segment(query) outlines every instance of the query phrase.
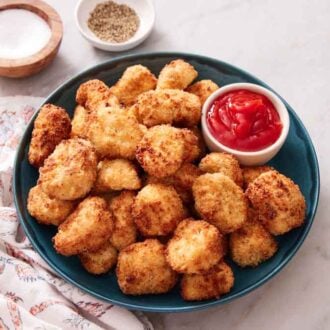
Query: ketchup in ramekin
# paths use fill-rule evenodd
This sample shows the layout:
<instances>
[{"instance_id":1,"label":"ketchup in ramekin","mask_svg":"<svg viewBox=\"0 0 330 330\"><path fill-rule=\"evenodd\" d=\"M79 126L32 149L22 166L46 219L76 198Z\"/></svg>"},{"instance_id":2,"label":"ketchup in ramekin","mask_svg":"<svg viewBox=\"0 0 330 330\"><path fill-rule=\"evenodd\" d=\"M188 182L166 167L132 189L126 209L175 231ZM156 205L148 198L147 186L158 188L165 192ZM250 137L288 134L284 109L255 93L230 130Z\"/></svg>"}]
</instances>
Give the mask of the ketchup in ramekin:
<instances>
[{"instance_id":1,"label":"ketchup in ramekin","mask_svg":"<svg viewBox=\"0 0 330 330\"><path fill-rule=\"evenodd\" d=\"M234 90L220 96L214 100L209 109L206 116L206 121L210 132L216 140L227 147L241 151L258 151L268 147L277 141L281 134L283 126L281 122L280 117L272 102L264 95L251 91L243 89Z\"/></svg>"}]
</instances>

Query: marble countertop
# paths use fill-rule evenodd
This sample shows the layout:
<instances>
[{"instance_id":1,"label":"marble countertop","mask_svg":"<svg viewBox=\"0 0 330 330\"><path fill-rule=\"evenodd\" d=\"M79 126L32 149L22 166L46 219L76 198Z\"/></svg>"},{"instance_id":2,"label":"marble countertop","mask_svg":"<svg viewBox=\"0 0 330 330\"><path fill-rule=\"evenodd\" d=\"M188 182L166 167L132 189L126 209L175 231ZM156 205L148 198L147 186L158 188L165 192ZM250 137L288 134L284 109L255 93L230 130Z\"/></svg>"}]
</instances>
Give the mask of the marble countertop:
<instances>
[{"instance_id":1,"label":"marble countertop","mask_svg":"<svg viewBox=\"0 0 330 330\"><path fill-rule=\"evenodd\" d=\"M247 70L269 84L293 106L309 131L319 157L322 184L319 207L314 224L305 242L294 258L278 275L265 285L248 295L227 305L198 312L179 314L148 314L158 329L198 330L205 329L256 330L260 329L277 330L321 330L330 329L330 202L330 159L329 155L330 125L330 4L329 0L310 1L306 0L277 1L239 0L170 0L166 1L155 0L157 15L156 26L150 38L139 47L127 53L155 51L180 51L197 53L221 59ZM58 56L49 68L34 77L18 80L0 78L0 96L21 95L46 96L55 88L68 78L82 70L117 55L94 49L82 38L75 26L73 12L76 1L58 0L47 0L50 4L56 8L64 21L64 37Z\"/></svg>"}]
</instances>

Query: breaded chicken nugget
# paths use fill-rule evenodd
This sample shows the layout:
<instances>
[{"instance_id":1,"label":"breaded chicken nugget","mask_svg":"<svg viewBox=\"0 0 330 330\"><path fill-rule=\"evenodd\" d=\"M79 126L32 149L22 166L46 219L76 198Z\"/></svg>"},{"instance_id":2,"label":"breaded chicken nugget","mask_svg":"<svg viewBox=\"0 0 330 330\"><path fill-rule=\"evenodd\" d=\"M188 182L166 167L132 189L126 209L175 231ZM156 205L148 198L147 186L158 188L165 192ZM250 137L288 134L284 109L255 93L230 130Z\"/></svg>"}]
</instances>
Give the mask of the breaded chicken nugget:
<instances>
[{"instance_id":1,"label":"breaded chicken nugget","mask_svg":"<svg viewBox=\"0 0 330 330\"><path fill-rule=\"evenodd\" d=\"M258 213L258 216L268 230L274 235L280 235L302 225L304 221L306 209L306 205L305 200L298 186L290 179L275 171L269 171L260 175L251 183L249 185L246 191L246 195Z\"/></svg>"},{"instance_id":2,"label":"breaded chicken nugget","mask_svg":"<svg viewBox=\"0 0 330 330\"><path fill-rule=\"evenodd\" d=\"M224 255L221 242L222 236L216 227L203 220L195 220L190 218L181 221L175 230L173 238L168 243L166 253L166 258L172 269L180 273L195 274L202 273L207 271L217 264Z\"/></svg>"},{"instance_id":3,"label":"breaded chicken nugget","mask_svg":"<svg viewBox=\"0 0 330 330\"><path fill-rule=\"evenodd\" d=\"M199 100L195 95L179 90L174 90L166 89L164 90L149 91L140 95L137 100L137 103L133 106L134 110L137 114L139 121L148 127L150 127L162 124L173 124L178 126L187 127L193 126L199 123L201 114L201 104Z\"/></svg>"},{"instance_id":4,"label":"breaded chicken nugget","mask_svg":"<svg viewBox=\"0 0 330 330\"><path fill-rule=\"evenodd\" d=\"M186 143L181 130L167 125L159 125L151 128L144 135L141 141L138 143L136 151L136 158L145 171L149 174L156 177L163 177L168 176L176 172L182 165L185 159L186 153L185 149Z\"/></svg>"},{"instance_id":5,"label":"breaded chicken nugget","mask_svg":"<svg viewBox=\"0 0 330 330\"><path fill-rule=\"evenodd\" d=\"M30 144L28 157L30 164L36 167L39 167L43 165L45 159L53 152L55 148L62 140L70 137L71 125L70 119L67 113L64 109L51 104L46 104L41 109L34 122L34 127L32 133L31 143Z\"/></svg>"},{"instance_id":6,"label":"breaded chicken nugget","mask_svg":"<svg viewBox=\"0 0 330 330\"><path fill-rule=\"evenodd\" d=\"M241 228L234 232L230 234L230 244L229 242L231 256L234 261L235 262L242 267L250 266L254 267L267 260L275 254L277 250L277 243L270 233L264 228L260 222L254 221L247 221Z\"/></svg>"},{"instance_id":7,"label":"breaded chicken nugget","mask_svg":"<svg viewBox=\"0 0 330 330\"><path fill-rule=\"evenodd\" d=\"M119 106L119 102L115 95L111 93L108 86L103 82L97 79L93 79L86 82L80 85L77 91L76 96L76 100L78 104L84 107L89 111L94 111L97 107L102 106Z\"/></svg>"},{"instance_id":8,"label":"breaded chicken nugget","mask_svg":"<svg viewBox=\"0 0 330 330\"><path fill-rule=\"evenodd\" d=\"M198 177L193 184L193 193L195 200L195 205L196 209L203 218L214 225L223 233L229 233L234 231L241 227L247 219L247 202L242 189L232 181L229 177L219 173L215 173L211 174L205 174Z\"/></svg>"},{"instance_id":9,"label":"breaded chicken nugget","mask_svg":"<svg viewBox=\"0 0 330 330\"><path fill-rule=\"evenodd\" d=\"M125 189L130 190L136 190L141 188L141 181L138 175L137 170L135 166L131 161L124 159L115 159L111 160L105 159L98 163L97 170L97 178L95 183L94 190L99 193L103 192L107 192L111 190L121 190Z\"/></svg>"},{"instance_id":10,"label":"breaded chicken nugget","mask_svg":"<svg viewBox=\"0 0 330 330\"><path fill-rule=\"evenodd\" d=\"M121 250L131 244L136 242L137 235L137 231L136 226L133 219L132 213L132 209L135 198L135 193L131 191L123 191L116 197L112 199L109 205L111 211L114 217L114 230L110 239L111 244L118 250Z\"/></svg>"},{"instance_id":11,"label":"breaded chicken nugget","mask_svg":"<svg viewBox=\"0 0 330 330\"><path fill-rule=\"evenodd\" d=\"M84 268L90 273L97 275L105 273L109 271L116 264L117 260L117 250L113 247L109 241L106 241L99 249L94 252L84 252L79 254L79 258Z\"/></svg>"},{"instance_id":12,"label":"breaded chicken nugget","mask_svg":"<svg viewBox=\"0 0 330 330\"><path fill-rule=\"evenodd\" d=\"M161 184L149 184L140 190L135 199L132 210L133 218L138 229L143 236L165 236L174 231L179 222L184 219L185 213L181 199L173 187Z\"/></svg>"},{"instance_id":13,"label":"breaded chicken nugget","mask_svg":"<svg viewBox=\"0 0 330 330\"><path fill-rule=\"evenodd\" d=\"M46 160L43 167L39 169L40 175L38 183L40 184L43 191L50 197L65 200L72 200L84 197L91 189L96 179L97 159L94 149L90 142L82 139L69 139L61 142L50 156Z\"/></svg>"},{"instance_id":14,"label":"breaded chicken nugget","mask_svg":"<svg viewBox=\"0 0 330 330\"><path fill-rule=\"evenodd\" d=\"M161 183L173 186L177 192L184 203L188 204L193 202L192 190L192 186L196 178L202 174L198 167L194 165L189 163L184 163L180 168L180 169L171 176L163 178L158 178L151 176L148 177L147 180L148 183Z\"/></svg>"},{"instance_id":15,"label":"breaded chicken nugget","mask_svg":"<svg viewBox=\"0 0 330 330\"><path fill-rule=\"evenodd\" d=\"M31 216L33 216L39 223L44 224L49 224L57 226L64 221L69 214L73 211L74 205L73 201L67 201L55 199L50 198L47 194L44 193L39 184L35 186L36 187L31 188L29 192L27 204L27 208Z\"/></svg>"},{"instance_id":16,"label":"breaded chicken nugget","mask_svg":"<svg viewBox=\"0 0 330 330\"><path fill-rule=\"evenodd\" d=\"M118 98L120 102L126 106L129 106L135 103L138 96L143 93L150 90L155 89L157 82L156 77L151 73L149 69L141 65L135 65L127 68L120 79L115 85L111 87L110 91Z\"/></svg>"},{"instance_id":17,"label":"breaded chicken nugget","mask_svg":"<svg viewBox=\"0 0 330 330\"><path fill-rule=\"evenodd\" d=\"M89 125L89 112L87 109L80 105L78 105L75 109L73 118L71 123L72 127L71 132L71 137L74 138L76 137L86 139Z\"/></svg>"},{"instance_id":18,"label":"breaded chicken nugget","mask_svg":"<svg viewBox=\"0 0 330 330\"><path fill-rule=\"evenodd\" d=\"M127 116L125 110L123 109L112 107L101 107L91 114L90 123L88 131L88 138L93 144L97 152L101 157L135 159L135 151L138 144L143 136L143 132L140 127L136 119L132 116Z\"/></svg>"},{"instance_id":19,"label":"breaded chicken nugget","mask_svg":"<svg viewBox=\"0 0 330 330\"><path fill-rule=\"evenodd\" d=\"M211 80L202 80L195 83L187 88L186 91L195 95L199 97L200 100L202 105L204 104L206 100L212 93L218 89L219 89L219 87L216 83Z\"/></svg>"},{"instance_id":20,"label":"breaded chicken nugget","mask_svg":"<svg viewBox=\"0 0 330 330\"><path fill-rule=\"evenodd\" d=\"M242 171L239 164L238 160L232 155L227 153L219 152L212 152L204 157L200 162L199 167L203 172L210 173L221 173L227 176L233 180L237 185L242 186L243 184L243 180Z\"/></svg>"},{"instance_id":21,"label":"breaded chicken nugget","mask_svg":"<svg viewBox=\"0 0 330 330\"><path fill-rule=\"evenodd\" d=\"M109 240L114 226L111 212L108 210L106 201L104 199L95 196L84 199L75 210L58 228L58 233L53 237L54 246L57 252L65 256L69 256L82 253L88 251L96 251L101 248L104 243Z\"/></svg>"},{"instance_id":22,"label":"breaded chicken nugget","mask_svg":"<svg viewBox=\"0 0 330 330\"><path fill-rule=\"evenodd\" d=\"M219 299L221 295L230 292L230 291L234 284L234 275L232 270L230 266L225 263L224 261L220 261L218 264L205 274L184 274L181 283L181 295L184 300L191 301L197 301L210 299L214 298Z\"/></svg>"},{"instance_id":23,"label":"breaded chicken nugget","mask_svg":"<svg viewBox=\"0 0 330 330\"><path fill-rule=\"evenodd\" d=\"M250 183L254 181L260 174L273 170L275 171L275 169L273 167L269 166L252 166L250 167L244 167L242 168L243 180L243 185L244 189L246 189Z\"/></svg>"},{"instance_id":24,"label":"breaded chicken nugget","mask_svg":"<svg viewBox=\"0 0 330 330\"><path fill-rule=\"evenodd\" d=\"M155 239L148 239L143 242L135 243L127 247L119 253L116 271L119 286L123 293L131 295L154 294L166 293L173 288L177 280L177 276L167 263L165 257L165 246Z\"/></svg>"},{"instance_id":25,"label":"breaded chicken nugget","mask_svg":"<svg viewBox=\"0 0 330 330\"><path fill-rule=\"evenodd\" d=\"M157 89L184 89L199 75L192 65L188 63L181 59L177 59L172 61L163 68L160 73L158 78Z\"/></svg>"}]
</instances>

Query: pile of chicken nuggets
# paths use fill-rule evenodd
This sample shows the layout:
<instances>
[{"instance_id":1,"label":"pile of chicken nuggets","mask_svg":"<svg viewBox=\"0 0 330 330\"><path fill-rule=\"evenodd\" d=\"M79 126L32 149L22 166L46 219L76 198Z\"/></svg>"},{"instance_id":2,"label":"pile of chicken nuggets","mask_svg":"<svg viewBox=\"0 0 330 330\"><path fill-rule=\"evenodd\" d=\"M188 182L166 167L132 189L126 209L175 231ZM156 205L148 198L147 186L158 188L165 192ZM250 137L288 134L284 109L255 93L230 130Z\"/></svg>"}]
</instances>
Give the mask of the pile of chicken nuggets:
<instances>
[{"instance_id":1,"label":"pile of chicken nuggets","mask_svg":"<svg viewBox=\"0 0 330 330\"><path fill-rule=\"evenodd\" d=\"M192 65L180 58L165 65L157 78L149 69L141 65L129 66L116 84L110 87L100 80L89 80L79 86L76 96L77 104L72 121L63 108L50 104L42 107L35 121L29 151L29 162L39 169L39 179L36 186L30 190L27 203L29 213L41 224L59 226L53 241L54 247L59 254L66 256L77 255L86 271L96 275L115 270L119 286L123 293L128 295L159 294L169 292L179 280L183 300L200 300L216 298L229 292L234 284L234 273L225 258L230 258L240 267L254 267L272 257L279 248L274 236L281 235L303 224L306 206L304 198L298 186L291 180L269 166L249 167L242 168L234 156L224 153L207 152L199 127L203 102L220 86L210 80L202 80L192 83L199 75Z\"/></svg>"}]
</instances>

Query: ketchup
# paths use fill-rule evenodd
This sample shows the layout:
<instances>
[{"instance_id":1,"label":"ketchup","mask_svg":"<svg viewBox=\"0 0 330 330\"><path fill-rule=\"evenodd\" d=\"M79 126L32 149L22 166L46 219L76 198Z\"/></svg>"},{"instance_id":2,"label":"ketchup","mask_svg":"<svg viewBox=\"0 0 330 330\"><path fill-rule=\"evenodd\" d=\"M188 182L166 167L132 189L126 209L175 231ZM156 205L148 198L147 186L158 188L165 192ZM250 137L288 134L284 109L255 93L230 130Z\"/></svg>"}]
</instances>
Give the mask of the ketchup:
<instances>
[{"instance_id":1,"label":"ketchup","mask_svg":"<svg viewBox=\"0 0 330 330\"><path fill-rule=\"evenodd\" d=\"M213 102L207 114L207 125L212 135L222 144L233 149L241 151L257 151L266 148L275 142L280 136L282 129L282 125L279 115L272 102L265 96L257 93L242 89L233 91L220 96Z\"/></svg>"}]
</instances>

